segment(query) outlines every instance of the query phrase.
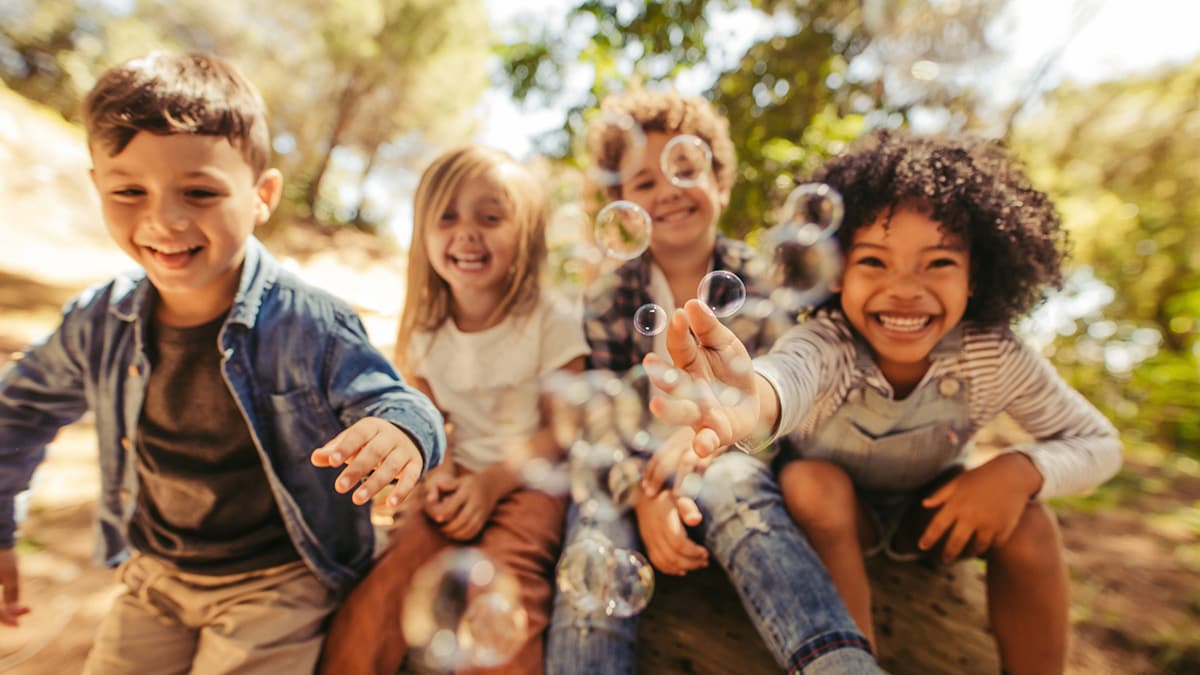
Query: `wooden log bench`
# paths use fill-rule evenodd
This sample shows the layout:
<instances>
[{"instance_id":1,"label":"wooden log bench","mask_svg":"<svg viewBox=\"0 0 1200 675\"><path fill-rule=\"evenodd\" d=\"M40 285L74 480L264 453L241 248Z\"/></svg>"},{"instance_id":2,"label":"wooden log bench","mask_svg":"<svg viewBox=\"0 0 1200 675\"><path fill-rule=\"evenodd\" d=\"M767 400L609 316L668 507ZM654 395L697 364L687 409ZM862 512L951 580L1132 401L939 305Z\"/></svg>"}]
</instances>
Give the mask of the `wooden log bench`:
<instances>
[{"instance_id":1,"label":"wooden log bench","mask_svg":"<svg viewBox=\"0 0 1200 675\"><path fill-rule=\"evenodd\" d=\"M1000 672L992 634L988 626L983 569L979 562L967 562L936 568L920 563L897 563L878 556L870 560L867 567L872 580L874 617L881 666L893 675L961 675L965 673L996 674ZM781 672L746 615L736 593L720 568L714 566L681 578L658 574L656 594L639 623L638 672L647 674L750 675Z\"/></svg>"}]
</instances>

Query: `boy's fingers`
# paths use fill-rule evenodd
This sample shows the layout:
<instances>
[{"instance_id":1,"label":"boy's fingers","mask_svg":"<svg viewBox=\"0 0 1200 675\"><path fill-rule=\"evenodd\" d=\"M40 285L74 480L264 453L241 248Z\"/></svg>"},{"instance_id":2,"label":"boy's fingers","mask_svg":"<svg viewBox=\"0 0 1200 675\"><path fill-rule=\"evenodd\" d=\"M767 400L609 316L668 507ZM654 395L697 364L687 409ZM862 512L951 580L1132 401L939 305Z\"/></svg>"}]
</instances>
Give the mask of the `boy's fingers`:
<instances>
[{"instance_id":1,"label":"boy's fingers","mask_svg":"<svg viewBox=\"0 0 1200 675\"><path fill-rule=\"evenodd\" d=\"M409 462L401 471L395 480L395 485L388 499L389 506L399 506L412 492L416 484L420 477L420 469L417 462Z\"/></svg>"},{"instance_id":2,"label":"boy's fingers","mask_svg":"<svg viewBox=\"0 0 1200 675\"><path fill-rule=\"evenodd\" d=\"M661 461L660 454L656 454L648 461L642 480L641 487L646 497L653 497L658 493L666 479L669 472L665 466L665 462ZM660 453L665 451L660 450Z\"/></svg>"},{"instance_id":3,"label":"boy's fingers","mask_svg":"<svg viewBox=\"0 0 1200 675\"><path fill-rule=\"evenodd\" d=\"M354 437L354 441L362 441L356 448L355 452L335 483L335 488L340 492L348 491L379 467L395 447L394 438L382 433L375 433L371 435L361 434Z\"/></svg>"},{"instance_id":4,"label":"boy's fingers","mask_svg":"<svg viewBox=\"0 0 1200 675\"><path fill-rule=\"evenodd\" d=\"M401 448L397 448L383 458L383 460L355 492L352 498L355 504L364 504L393 482L399 476L404 473L406 468L416 463L416 458Z\"/></svg>"},{"instance_id":5,"label":"boy's fingers","mask_svg":"<svg viewBox=\"0 0 1200 675\"><path fill-rule=\"evenodd\" d=\"M686 525L693 528L702 522L702 515L694 500L690 497L684 496L676 496L675 501L676 507L679 513L681 521Z\"/></svg>"}]
</instances>

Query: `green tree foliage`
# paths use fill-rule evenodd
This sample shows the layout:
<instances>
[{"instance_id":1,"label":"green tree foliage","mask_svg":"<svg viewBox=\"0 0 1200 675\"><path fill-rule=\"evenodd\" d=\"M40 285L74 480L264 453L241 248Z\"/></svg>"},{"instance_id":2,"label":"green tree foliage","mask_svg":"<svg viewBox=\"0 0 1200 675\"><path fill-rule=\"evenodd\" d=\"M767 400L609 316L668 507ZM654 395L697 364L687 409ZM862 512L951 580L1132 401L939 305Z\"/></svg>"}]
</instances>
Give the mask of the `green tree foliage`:
<instances>
[{"instance_id":1,"label":"green tree foliage","mask_svg":"<svg viewBox=\"0 0 1200 675\"><path fill-rule=\"evenodd\" d=\"M637 4L615 0L586 0L571 10L566 33L545 32L510 41L499 49L512 90L517 99L539 101L564 90L569 68L589 67L594 78L584 100L574 101L563 133L542 145L543 152L581 164L587 158L570 156L570 145L562 136L581 132L585 111L594 109L607 93L624 89L632 83L666 81L695 66L726 68L721 48L728 38L725 22L732 12L756 11L778 34L765 36L717 77L714 86L704 94L730 119L732 136L739 153L739 177L721 225L726 232L742 237L772 223L774 211L790 188L830 153L836 152L862 131L870 114L877 123L900 125L916 105L936 105L957 112L972 110L973 91L923 82L920 98L896 95L885 69L850 78L849 65L870 47L860 0L812 0L804 3L775 0L662 0ZM1003 5L1002 0L974 0L965 4L993 11ZM932 35L947 17L931 16ZM876 34L901 43L914 37ZM969 116L959 113L960 127L970 123ZM912 29L889 24L891 30Z\"/></svg>"},{"instance_id":2,"label":"green tree foliage","mask_svg":"<svg viewBox=\"0 0 1200 675\"><path fill-rule=\"evenodd\" d=\"M1041 112L1020 127L1014 144L1028 161L1037 183L1052 192L1073 235L1075 262L1092 266L1095 276L1116 290L1114 300L1099 315L1082 317L1078 334L1059 339L1055 360L1129 435L1200 458L1200 275L1200 145L1200 60L1163 73L1088 87L1065 86L1052 94Z\"/></svg>"},{"instance_id":3,"label":"green tree foliage","mask_svg":"<svg viewBox=\"0 0 1200 675\"><path fill-rule=\"evenodd\" d=\"M83 0L14 0L0 10L0 72L10 88L60 111L69 119L78 120L80 99L103 69L153 49L195 50L216 53L237 63L261 90L271 113L279 164L288 179L284 206L290 213L329 223L343 214L334 207L347 180L353 188L377 165L382 150L398 138L414 134L433 144L463 136L470 124L467 114L487 86L487 66L491 35L481 0L299 0L287 3L257 4L218 0L134 0L124 9L120 3ZM347 152L362 158L360 175L345 177L339 186L326 181L335 152ZM361 208L354 208L348 219L361 221Z\"/></svg>"}]
</instances>

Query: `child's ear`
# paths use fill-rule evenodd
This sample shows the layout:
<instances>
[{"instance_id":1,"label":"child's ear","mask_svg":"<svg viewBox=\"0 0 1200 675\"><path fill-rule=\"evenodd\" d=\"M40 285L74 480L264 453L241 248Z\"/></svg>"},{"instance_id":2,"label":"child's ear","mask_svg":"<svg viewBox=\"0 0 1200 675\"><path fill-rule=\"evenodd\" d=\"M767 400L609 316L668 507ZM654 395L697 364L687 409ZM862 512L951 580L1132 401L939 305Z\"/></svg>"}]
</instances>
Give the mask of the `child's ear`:
<instances>
[{"instance_id":1,"label":"child's ear","mask_svg":"<svg viewBox=\"0 0 1200 675\"><path fill-rule=\"evenodd\" d=\"M276 168L266 170L260 178L256 188L257 203L255 205L255 226L261 225L267 221L279 203L282 193L283 176Z\"/></svg>"}]
</instances>

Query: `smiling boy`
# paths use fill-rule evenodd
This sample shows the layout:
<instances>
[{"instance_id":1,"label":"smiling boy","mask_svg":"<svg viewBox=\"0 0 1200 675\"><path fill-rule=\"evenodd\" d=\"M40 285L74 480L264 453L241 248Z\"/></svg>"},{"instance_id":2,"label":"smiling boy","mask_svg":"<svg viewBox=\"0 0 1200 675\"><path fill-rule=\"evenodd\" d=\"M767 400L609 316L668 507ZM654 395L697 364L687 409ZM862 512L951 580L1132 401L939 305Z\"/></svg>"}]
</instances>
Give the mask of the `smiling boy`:
<instances>
[{"instance_id":1,"label":"smiling boy","mask_svg":"<svg viewBox=\"0 0 1200 675\"><path fill-rule=\"evenodd\" d=\"M155 54L120 65L102 76L83 104L94 178L109 235L142 269L90 289L69 303L57 330L0 373L0 581L5 593L0 622L12 625L29 609L19 604L12 506L59 428L93 411L100 448L99 555L109 565L119 565L123 589L101 625L85 673L311 671L319 653L326 619L338 598L367 570L374 546L367 501L394 479L397 504L424 470L440 461L445 443L441 417L426 397L406 385L369 342L359 320L345 304L305 284L281 268L250 233L270 217L283 187L279 172L268 167L270 149L264 105L255 88L232 66L212 56Z\"/></svg>"}]
</instances>

